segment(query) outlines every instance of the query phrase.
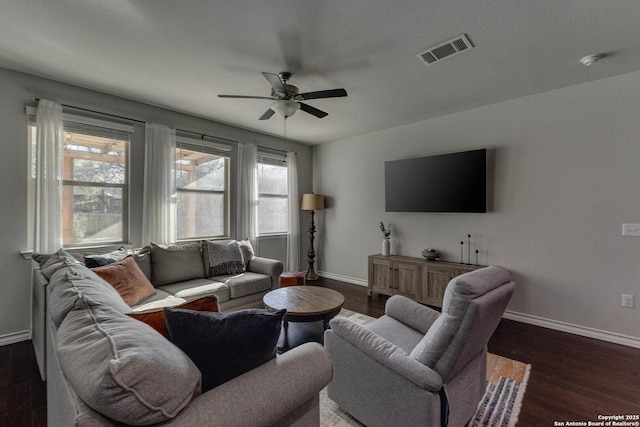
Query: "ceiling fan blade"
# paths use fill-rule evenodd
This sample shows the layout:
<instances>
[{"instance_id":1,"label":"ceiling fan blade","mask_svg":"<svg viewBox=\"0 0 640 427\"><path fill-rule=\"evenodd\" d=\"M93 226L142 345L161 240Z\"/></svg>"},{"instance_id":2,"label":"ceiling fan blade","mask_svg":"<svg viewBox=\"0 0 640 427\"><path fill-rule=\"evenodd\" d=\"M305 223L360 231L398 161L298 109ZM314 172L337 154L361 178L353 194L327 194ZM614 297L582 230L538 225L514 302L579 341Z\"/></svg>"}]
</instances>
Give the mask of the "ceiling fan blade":
<instances>
[{"instance_id":1,"label":"ceiling fan blade","mask_svg":"<svg viewBox=\"0 0 640 427\"><path fill-rule=\"evenodd\" d=\"M279 93L285 96L288 96L288 93L282 81L278 75L273 73L262 72L263 76L268 80L274 91L274 92Z\"/></svg>"},{"instance_id":2,"label":"ceiling fan blade","mask_svg":"<svg viewBox=\"0 0 640 427\"><path fill-rule=\"evenodd\" d=\"M348 96L346 90L342 88L336 89L319 91L303 93L298 95L303 100L318 99L323 98L344 97Z\"/></svg>"},{"instance_id":3,"label":"ceiling fan blade","mask_svg":"<svg viewBox=\"0 0 640 427\"><path fill-rule=\"evenodd\" d=\"M269 100L273 100L273 97L255 96L233 95L218 95L218 97L223 98L229 98L248 99L258 99Z\"/></svg>"},{"instance_id":4,"label":"ceiling fan blade","mask_svg":"<svg viewBox=\"0 0 640 427\"><path fill-rule=\"evenodd\" d=\"M299 106L300 104L300 109L319 118L322 118L328 115L328 113L311 106L307 104L299 102Z\"/></svg>"},{"instance_id":5,"label":"ceiling fan blade","mask_svg":"<svg viewBox=\"0 0 640 427\"><path fill-rule=\"evenodd\" d=\"M258 119L261 120L266 120L270 118L274 115L275 111L270 108Z\"/></svg>"}]
</instances>

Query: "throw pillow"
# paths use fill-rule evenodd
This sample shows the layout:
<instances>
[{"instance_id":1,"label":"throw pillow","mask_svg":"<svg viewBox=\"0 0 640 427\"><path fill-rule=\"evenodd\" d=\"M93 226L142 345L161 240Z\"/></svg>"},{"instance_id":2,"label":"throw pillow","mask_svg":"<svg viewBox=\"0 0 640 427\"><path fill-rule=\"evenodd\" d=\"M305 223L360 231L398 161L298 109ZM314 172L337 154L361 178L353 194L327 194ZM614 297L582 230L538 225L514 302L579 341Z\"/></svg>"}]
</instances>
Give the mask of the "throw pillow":
<instances>
[{"instance_id":1,"label":"throw pillow","mask_svg":"<svg viewBox=\"0 0 640 427\"><path fill-rule=\"evenodd\" d=\"M263 364L275 357L277 343L281 328L281 321L287 310L257 309L248 309L226 313L198 312L172 308L164 308L166 321L171 341L189 356L202 374L202 393L207 391Z\"/></svg>"},{"instance_id":2,"label":"throw pillow","mask_svg":"<svg viewBox=\"0 0 640 427\"><path fill-rule=\"evenodd\" d=\"M167 339L170 339L166 324L163 308L159 308L140 312L131 312L127 314L131 317L147 324L156 330ZM185 302L172 308L177 308L198 311L218 312L217 298L214 296L206 296L194 300Z\"/></svg>"},{"instance_id":3,"label":"throw pillow","mask_svg":"<svg viewBox=\"0 0 640 427\"><path fill-rule=\"evenodd\" d=\"M115 288L127 305L132 306L136 304L145 298L153 295L157 292L137 265L132 256L128 256L124 259L105 266L94 268L91 270Z\"/></svg>"},{"instance_id":4,"label":"throw pillow","mask_svg":"<svg viewBox=\"0 0 640 427\"><path fill-rule=\"evenodd\" d=\"M205 274L200 242L192 242L172 245L168 246L161 245L151 242L151 281L154 286L161 286L169 284L193 279L204 278Z\"/></svg>"},{"instance_id":5,"label":"throw pillow","mask_svg":"<svg viewBox=\"0 0 640 427\"><path fill-rule=\"evenodd\" d=\"M93 268L108 265L115 262L120 261L125 258L129 255L125 248L120 248L116 250L108 253L102 254L93 254L84 256L84 262L86 267Z\"/></svg>"},{"instance_id":6,"label":"throw pillow","mask_svg":"<svg viewBox=\"0 0 640 427\"><path fill-rule=\"evenodd\" d=\"M251 260L251 259L255 257L255 253L250 240L248 239L244 239L246 240L239 240L238 243L239 246L241 251L244 263L246 268Z\"/></svg>"},{"instance_id":7,"label":"throw pillow","mask_svg":"<svg viewBox=\"0 0 640 427\"><path fill-rule=\"evenodd\" d=\"M48 288L47 305L51 320L57 327L75 306L81 296L92 304L108 306L122 313L132 311L115 288L83 265L79 263L67 265L54 273L51 277Z\"/></svg>"},{"instance_id":8,"label":"throw pillow","mask_svg":"<svg viewBox=\"0 0 640 427\"><path fill-rule=\"evenodd\" d=\"M41 272L49 280L54 273L64 266L74 264L82 264L74 256L62 249L53 254L35 254L34 259L39 263Z\"/></svg>"},{"instance_id":9,"label":"throw pillow","mask_svg":"<svg viewBox=\"0 0 640 427\"><path fill-rule=\"evenodd\" d=\"M221 275L239 274L245 272L245 266L240 248L237 241L233 240L229 241L210 241L206 241L209 269L207 272L207 277L211 277Z\"/></svg>"},{"instance_id":10,"label":"throw pillow","mask_svg":"<svg viewBox=\"0 0 640 427\"><path fill-rule=\"evenodd\" d=\"M57 344L51 351L57 351L62 373L82 401L99 413L120 423L128 425L147 425L165 422L177 416L184 407L196 396L200 394L201 384L201 375L194 363L178 348L158 334L150 333L145 325L107 306L94 304L81 294L75 309L69 313L55 333Z\"/></svg>"}]
</instances>

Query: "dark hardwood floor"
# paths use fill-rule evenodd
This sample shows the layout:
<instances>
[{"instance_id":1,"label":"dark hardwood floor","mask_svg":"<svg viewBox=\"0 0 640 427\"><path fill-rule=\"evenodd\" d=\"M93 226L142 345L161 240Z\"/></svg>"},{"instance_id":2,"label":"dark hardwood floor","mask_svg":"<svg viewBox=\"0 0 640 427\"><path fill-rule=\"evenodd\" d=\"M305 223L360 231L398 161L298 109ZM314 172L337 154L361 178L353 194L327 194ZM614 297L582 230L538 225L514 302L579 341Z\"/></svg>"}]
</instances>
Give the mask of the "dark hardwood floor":
<instances>
[{"instance_id":1,"label":"dark hardwood floor","mask_svg":"<svg viewBox=\"0 0 640 427\"><path fill-rule=\"evenodd\" d=\"M31 341L25 341L0 347L0 426L4 427L23 426L46 426L46 383L41 381L32 346Z\"/></svg>"},{"instance_id":2,"label":"dark hardwood floor","mask_svg":"<svg viewBox=\"0 0 640 427\"><path fill-rule=\"evenodd\" d=\"M640 415L640 350L507 320L503 320L489 343L489 352L531 364L532 369L518 424L522 427L554 426L554 421L598 421L598 415ZM0 427L46 426L46 386L40 379L30 340L0 347ZM322 278L312 284L336 289L345 296L345 308L377 317L383 314L386 297L378 295L368 298L366 288Z\"/></svg>"}]
</instances>

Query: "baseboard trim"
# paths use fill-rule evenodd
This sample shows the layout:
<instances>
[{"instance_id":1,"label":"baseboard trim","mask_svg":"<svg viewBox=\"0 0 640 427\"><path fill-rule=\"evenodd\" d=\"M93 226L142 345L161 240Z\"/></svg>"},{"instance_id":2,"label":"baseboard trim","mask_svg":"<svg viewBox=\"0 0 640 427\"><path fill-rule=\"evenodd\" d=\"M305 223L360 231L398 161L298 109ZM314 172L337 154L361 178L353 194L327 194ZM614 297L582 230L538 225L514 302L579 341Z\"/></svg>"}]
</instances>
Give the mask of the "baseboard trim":
<instances>
[{"instance_id":1,"label":"baseboard trim","mask_svg":"<svg viewBox=\"0 0 640 427\"><path fill-rule=\"evenodd\" d=\"M625 335L596 329L544 318L536 316L507 310L503 317L506 319L568 333L631 347L636 348L640 348L640 338Z\"/></svg>"},{"instance_id":2,"label":"baseboard trim","mask_svg":"<svg viewBox=\"0 0 640 427\"><path fill-rule=\"evenodd\" d=\"M635 348L640 348L640 338L625 335L572 324L531 315L507 310L503 317L506 319L568 333ZM366 280L340 275L323 271L318 271L317 274L322 277L335 280L366 287L368 284Z\"/></svg>"},{"instance_id":3,"label":"baseboard trim","mask_svg":"<svg viewBox=\"0 0 640 427\"><path fill-rule=\"evenodd\" d=\"M0 346L3 346L29 340L31 339L30 331L21 331L13 333L0 336Z\"/></svg>"},{"instance_id":4,"label":"baseboard trim","mask_svg":"<svg viewBox=\"0 0 640 427\"><path fill-rule=\"evenodd\" d=\"M318 276L329 279L336 280L356 285L367 287L368 281L355 278L331 273L322 271L317 271Z\"/></svg>"}]
</instances>

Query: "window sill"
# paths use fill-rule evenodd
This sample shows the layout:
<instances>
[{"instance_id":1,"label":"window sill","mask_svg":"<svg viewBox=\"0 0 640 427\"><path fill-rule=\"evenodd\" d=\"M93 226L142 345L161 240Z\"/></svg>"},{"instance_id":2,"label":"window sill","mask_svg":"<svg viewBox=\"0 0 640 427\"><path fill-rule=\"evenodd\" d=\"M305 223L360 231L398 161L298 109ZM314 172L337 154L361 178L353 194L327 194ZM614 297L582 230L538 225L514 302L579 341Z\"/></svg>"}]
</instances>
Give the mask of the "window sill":
<instances>
[{"instance_id":1,"label":"window sill","mask_svg":"<svg viewBox=\"0 0 640 427\"><path fill-rule=\"evenodd\" d=\"M271 234L265 234L258 236L259 241L260 240L265 240L288 238L288 233L273 233Z\"/></svg>"}]
</instances>

